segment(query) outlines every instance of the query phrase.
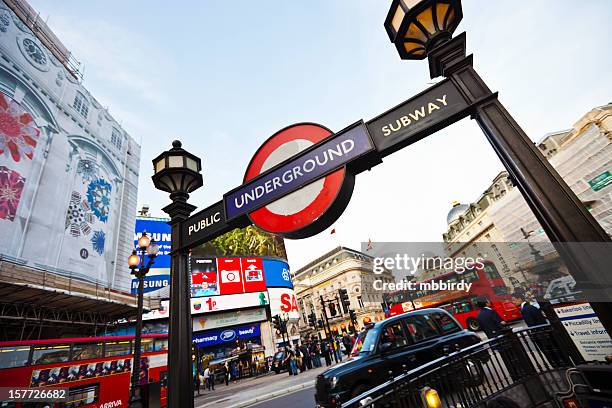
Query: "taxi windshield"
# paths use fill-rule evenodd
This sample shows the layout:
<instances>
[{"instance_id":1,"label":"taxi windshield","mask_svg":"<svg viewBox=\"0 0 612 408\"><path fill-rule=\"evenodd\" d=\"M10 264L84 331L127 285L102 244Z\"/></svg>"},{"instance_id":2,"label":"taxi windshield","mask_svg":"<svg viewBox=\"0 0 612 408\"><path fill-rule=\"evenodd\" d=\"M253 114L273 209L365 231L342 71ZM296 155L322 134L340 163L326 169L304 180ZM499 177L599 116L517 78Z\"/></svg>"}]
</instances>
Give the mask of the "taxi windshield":
<instances>
[{"instance_id":1,"label":"taxi windshield","mask_svg":"<svg viewBox=\"0 0 612 408\"><path fill-rule=\"evenodd\" d=\"M351 356L363 355L371 353L374 349L378 336L379 330L375 328L371 328L364 331L360 332L357 339L351 352Z\"/></svg>"}]
</instances>

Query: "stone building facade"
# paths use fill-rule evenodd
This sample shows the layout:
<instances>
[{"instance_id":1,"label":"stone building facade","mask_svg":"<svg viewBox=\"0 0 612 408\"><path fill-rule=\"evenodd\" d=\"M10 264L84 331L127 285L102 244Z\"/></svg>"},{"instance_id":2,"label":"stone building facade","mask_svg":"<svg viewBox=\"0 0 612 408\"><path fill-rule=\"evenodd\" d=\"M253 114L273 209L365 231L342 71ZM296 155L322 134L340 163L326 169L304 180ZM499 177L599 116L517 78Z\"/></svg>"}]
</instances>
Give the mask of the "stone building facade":
<instances>
[{"instance_id":1,"label":"stone building facade","mask_svg":"<svg viewBox=\"0 0 612 408\"><path fill-rule=\"evenodd\" d=\"M373 273L373 258L364 253L344 247L338 247L333 250L312 261L295 272L294 279L294 285L301 317L298 323L301 333L305 335L314 334L318 331L325 337L323 330L315 330L309 326L308 317L313 311L319 320L323 317L323 308L321 302L321 296L326 304L333 303L337 314L331 317L329 306L325 308L329 321L330 328L341 332L343 327L349 328L350 324L349 312L342 309L337 300L339 289L346 289L348 293L350 302L350 309L355 310L359 329L363 326L364 319L375 321L384 319L382 291L375 289L374 283L377 279L383 282L394 282L394 276L388 271L378 274Z\"/></svg>"}]
</instances>

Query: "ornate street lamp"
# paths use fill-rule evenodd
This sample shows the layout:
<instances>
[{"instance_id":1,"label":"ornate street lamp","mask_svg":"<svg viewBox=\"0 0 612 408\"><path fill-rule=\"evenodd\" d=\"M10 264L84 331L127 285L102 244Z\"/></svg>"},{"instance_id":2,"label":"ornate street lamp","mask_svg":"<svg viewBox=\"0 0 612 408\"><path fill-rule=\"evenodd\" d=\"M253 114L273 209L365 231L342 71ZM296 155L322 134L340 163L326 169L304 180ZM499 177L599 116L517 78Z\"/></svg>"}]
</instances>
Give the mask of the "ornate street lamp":
<instances>
[{"instance_id":1,"label":"ornate street lamp","mask_svg":"<svg viewBox=\"0 0 612 408\"><path fill-rule=\"evenodd\" d=\"M466 55L466 33L451 37L463 16L460 0L393 0L384 24L386 31L402 59L415 60L428 59L431 79L441 76L448 78L447 83L458 92L471 109L471 117L476 120L517 187L564 261L586 298L595 299L590 303L606 329L612 332L612 309L605 303L612 301L612 293L608 289L612 283L610 276L598 272L607 269L606 261L609 257L610 238L566 183L516 122L473 67L472 55Z\"/></svg>"},{"instance_id":2,"label":"ornate street lamp","mask_svg":"<svg viewBox=\"0 0 612 408\"><path fill-rule=\"evenodd\" d=\"M180 141L176 140L172 142L172 149L164 152L153 160L154 174L152 178L155 188L169 193L172 203L162 209L170 216L171 234L171 260L170 316L168 362L168 408L193 408L193 386L191 349L192 339L190 307L190 294L189 277L187 273L187 253L182 249L181 232L181 225L197 207L187 203L188 195L203 185L201 170L201 160L196 156L184 150Z\"/></svg>"},{"instance_id":3,"label":"ornate street lamp","mask_svg":"<svg viewBox=\"0 0 612 408\"><path fill-rule=\"evenodd\" d=\"M139 384L140 373L141 353L142 321L143 306L144 286L144 279L155 259L159 250L159 246L155 243L154 239L150 239L145 230L138 242L138 250L134 249L128 260L129 267L138 280L138 289L137 294L138 298L137 309L137 320L135 333L133 367L131 381L131 392L129 404L130 408L139 408L143 406ZM145 253L149 257L145 266ZM140 252L140 257L137 253Z\"/></svg>"},{"instance_id":4,"label":"ornate street lamp","mask_svg":"<svg viewBox=\"0 0 612 408\"><path fill-rule=\"evenodd\" d=\"M463 17L460 0L428 0L424 1L412 0L393 0L390 10L385 21L385 28L391 40L395 45L402 59L411 59L416 60L425 59L429 50L433 49L436 45L449 40Z\"/></svg>"}]
</instances>

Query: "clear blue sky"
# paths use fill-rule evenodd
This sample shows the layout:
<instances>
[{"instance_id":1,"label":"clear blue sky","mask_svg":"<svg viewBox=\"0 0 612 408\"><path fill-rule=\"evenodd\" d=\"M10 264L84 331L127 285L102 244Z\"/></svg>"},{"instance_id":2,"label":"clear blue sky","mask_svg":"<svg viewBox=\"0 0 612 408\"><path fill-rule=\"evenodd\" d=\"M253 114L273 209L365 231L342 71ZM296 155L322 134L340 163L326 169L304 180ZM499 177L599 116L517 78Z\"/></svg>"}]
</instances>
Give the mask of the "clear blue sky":
<instances>
[{"instance_id":1,"label":"clear blue sky","mask_svg":"<svg viewBox=\"0 0 612 408\"><path fill-rule=\"evenodd\" d=\"M181 139L185 148L203 158L205 186L192 195L191 202L201 208L219 200L224 192L240 184L247 163L258 146L275 131L294 122L313 121L337 130L361 118L367 120L429 86L427 62L401 62L382 27L390 0L198 1L186 2L29 0L64 43L84 65L85 85L135 139L142 142L139 202L150 204L154 215L162 215L161 208L169 202L166 195L153 189L151 159L169 146L173 138ZM464 18L457 32L467 31L468 51L474 53L475 66L533 140L539 140L545 133L567 128L592 107L612 101L612 55L610 51L612 2L605 0L579 2L566 0L505 1L464 0ZM298 267L338 244L358 248L360 241L439 241L446 228L445 218L452 200L475 201L502 167L475 123L465 120L391 156L369 173L358 176L351 205L335 225L338 234L323 233L308 240L287 242L292 268Z\"/></svg>"}]
</instances>

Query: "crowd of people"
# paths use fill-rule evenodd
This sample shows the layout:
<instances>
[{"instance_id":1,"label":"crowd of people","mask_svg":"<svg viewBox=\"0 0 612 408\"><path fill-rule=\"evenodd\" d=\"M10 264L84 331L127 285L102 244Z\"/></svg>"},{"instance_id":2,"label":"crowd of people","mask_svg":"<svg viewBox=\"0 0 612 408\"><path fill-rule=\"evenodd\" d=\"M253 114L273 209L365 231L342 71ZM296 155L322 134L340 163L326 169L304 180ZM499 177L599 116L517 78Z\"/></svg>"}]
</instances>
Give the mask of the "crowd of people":
<instances>
[{"instance_id":1,"label":"crowd of people","mask_svg":"<svg viewBox=\"0 0 612 408\"><path fill-rule=\"evenodd\" d=\"M299 345L292 346L288 345L278 351L284 351L284 356L283 365L287 367L289 375L296 375L300 372L315 368L322 367L324 361L326 366L330 366L334 360L340 361L349 356L355 342L354 336L344 332L342 336L335 337L332 341L316 340L306 341Z\"/></svg>"},{"instance_id":2,"label":"crowd of people","mask_svg":"<svg viewBox=\"0 0 612 408\"><path fill-rule=\"evenodd\" d=\"M349 356L355 342L355 337L345 332L341 335L335 337L333 341L316 339L305 341L298 345L287 345L279 348L277 352L282 352L282 366L287 369L289 375L297 375L308 370L325 366L331 366L334 360L341 361ZM205 390L214 392L216 383L224 382L226 386L242 377L240 372L239 361L227 361L216 368L208 366L202 371L197 372L194 378L194 391L199 395ZM275 357L271 356L262 361L262 369L253 375L269 372L273 370L273 361Z\"/></svg>"}]
</instances>

